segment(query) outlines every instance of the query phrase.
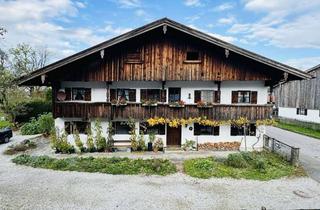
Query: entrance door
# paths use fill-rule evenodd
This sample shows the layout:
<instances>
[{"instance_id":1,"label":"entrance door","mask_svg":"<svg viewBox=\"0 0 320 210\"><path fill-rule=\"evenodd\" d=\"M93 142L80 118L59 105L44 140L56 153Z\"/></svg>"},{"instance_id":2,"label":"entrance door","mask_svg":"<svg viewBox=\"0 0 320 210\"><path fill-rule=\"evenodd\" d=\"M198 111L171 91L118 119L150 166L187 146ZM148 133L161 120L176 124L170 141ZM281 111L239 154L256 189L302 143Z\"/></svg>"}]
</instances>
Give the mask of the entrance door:
<instances>
[{"instance_id":1,"label":"entrance door","mask_svg":"<svg viewBox=\"0 0 320 210\"><path fill-rule=\"evenodd\" d=\"M167 126L167 145L170 146L181 146L181 126L180 126L177 128L175 128Z\"/></svg>"}]
</instances>

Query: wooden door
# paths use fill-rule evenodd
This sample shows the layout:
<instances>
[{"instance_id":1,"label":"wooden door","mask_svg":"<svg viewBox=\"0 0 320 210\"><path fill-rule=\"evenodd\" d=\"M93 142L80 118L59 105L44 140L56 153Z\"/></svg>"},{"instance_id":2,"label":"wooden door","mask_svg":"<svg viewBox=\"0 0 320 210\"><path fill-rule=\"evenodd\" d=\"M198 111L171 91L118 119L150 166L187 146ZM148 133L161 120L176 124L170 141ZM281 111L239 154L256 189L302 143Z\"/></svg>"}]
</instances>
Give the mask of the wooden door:
<instances>
[{"instance_id":1,"label":"wooden door","mask_svg":"<svg viewBox=\"0 0 320 210\"><path fill-rule=\"evenodd\" d=\"M180 146L181 144L181 126L180 126L177 128L175 128L167 126L167 145L170 146Z\"/></svg>"}]
</instances>

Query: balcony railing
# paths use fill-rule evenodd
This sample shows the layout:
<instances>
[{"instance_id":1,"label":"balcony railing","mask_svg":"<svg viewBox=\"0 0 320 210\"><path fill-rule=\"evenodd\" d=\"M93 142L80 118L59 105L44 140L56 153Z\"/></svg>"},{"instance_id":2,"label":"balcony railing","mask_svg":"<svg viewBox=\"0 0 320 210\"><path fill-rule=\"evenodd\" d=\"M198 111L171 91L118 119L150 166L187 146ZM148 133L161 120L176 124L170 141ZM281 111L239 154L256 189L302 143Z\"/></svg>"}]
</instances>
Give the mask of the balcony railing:
<instances>
[{"instance_id":1,"label":"balcony railing","mask_svg":"<svg viewBox=\"0 0 320 210\"><path fill-rule=\"evenodd\" d=\"M200 117L205 116L209 119L221 120L236 119L240 117L246 117L250 120L254 120L270 118L272 111L272 105L234 105L220 104L214 105L205 109L196 107L198 105L186 105L182 108L169 107L169 104L159 104L156 106L143 106L139 103L129 103L125 106L113 106L109 103L104 103L100 102L94 103L56 102L53 109L54 117L90 118L98 117L110 119L127 119L130 117L136 119L142 120L157 116L159 117L174 118L179 118Z\"/></svg>"}]
</instances>

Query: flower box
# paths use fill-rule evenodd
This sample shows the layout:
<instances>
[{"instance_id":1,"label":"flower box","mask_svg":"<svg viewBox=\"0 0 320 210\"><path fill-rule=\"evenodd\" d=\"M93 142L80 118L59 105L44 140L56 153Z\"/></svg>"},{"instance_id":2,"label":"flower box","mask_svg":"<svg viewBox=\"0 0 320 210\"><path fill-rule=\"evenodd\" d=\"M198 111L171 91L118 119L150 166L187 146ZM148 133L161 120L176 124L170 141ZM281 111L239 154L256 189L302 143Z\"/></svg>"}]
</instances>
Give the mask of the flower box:
<instances>
[{"instance_id":1,"label":"flower box","mask_svg":"<svg viewBox=\"0 0 320 210\"><path fill-rule=\"evenodd\" d=\"M210 102L208 102L198 101L197 103L197 107L200 108L212 108L213 106L214 105Z\"/></svg>"},{"instance_id":2,"label":"flower box","mask_svg":"<svg viewBox=\"0 0 320 210\"><path fill-rule=\"evenodd\" d=\"M114 106L126 106L127 105L127 101L123 99L119 100L114 99L114 100L111 101L111 105Z\"/></svg>"},{"instance_id":3,"label":"flower box","mask_svg":"<svg viewBox=\"0 0 320 210\"><path fill-rule=\"evenodd\" d=\"M142 106L149 107L154 107L158 105L158 101L153 100L150 100L146 101L142 101Z\"/></svg>"},{"instance_id":4,"label":"flower box","mask_svg":"<svg viewBox=\"0 0 320 210\"><path fill-rule=\"evenodd\" d=\"M173 102L171 102L169 103L169 107L178 108L186 107L185 106L185 102L181 100Z\"/></svg>"}]
</instances>

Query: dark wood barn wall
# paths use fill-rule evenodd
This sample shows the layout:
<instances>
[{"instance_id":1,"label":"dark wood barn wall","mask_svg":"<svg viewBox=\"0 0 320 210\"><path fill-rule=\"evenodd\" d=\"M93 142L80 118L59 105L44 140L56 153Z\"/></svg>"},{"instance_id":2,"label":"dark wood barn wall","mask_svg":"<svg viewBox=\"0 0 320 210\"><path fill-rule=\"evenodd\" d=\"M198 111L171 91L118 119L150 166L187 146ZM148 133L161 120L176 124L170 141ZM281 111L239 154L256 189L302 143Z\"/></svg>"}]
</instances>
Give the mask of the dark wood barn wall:
<instances>
[{"instance_id":1,"label":"dark wood barn wall","mask_svg":"<svg viewBox=\"0 0 320 210\"><path fill-rule=\"evenodd\" d=\"M168 31L165 36L162 31L156 30L134 39L121 43L116 46L106 49L102 60L99 53L94 54L76 62L65 66L48 77L53 81L108 81L131 80L161 81L166 80L211 80L215 81L230 80L269 80L278 73L273 74L272 69L258 63L235 54L231 52L228 58L226 58L224 49L219 48L199 40L178 32ZM198 51L200 54L200 62L186 62L186 55L187 51ZM141 55L140 61L131 61L127 59L134 51L139 51Z\"/></svg>"},{"instance_id":2,"label":"dark wood barn wall","mask_svg":"<svg viewBox=\"0 0 320 210\"><path fill-rule=\"evenodd\" d=\"M288 82L283 84L275 89L276 106L279 107L303 108L312 109L320 109L320 68L316 73L317 77L309 80L297 80Z\"/></svg>"}]
</instances>

